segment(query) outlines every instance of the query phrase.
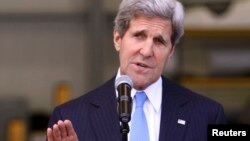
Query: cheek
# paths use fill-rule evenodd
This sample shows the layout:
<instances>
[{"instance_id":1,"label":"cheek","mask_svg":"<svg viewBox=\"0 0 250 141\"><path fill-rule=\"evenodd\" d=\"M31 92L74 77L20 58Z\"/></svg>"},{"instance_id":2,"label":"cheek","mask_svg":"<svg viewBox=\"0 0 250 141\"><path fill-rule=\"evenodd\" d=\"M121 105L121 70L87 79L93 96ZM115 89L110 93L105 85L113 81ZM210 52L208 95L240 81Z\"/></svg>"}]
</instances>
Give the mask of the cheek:
<instances>
[{"instance_id":1,"label":"cheek","mask_svg":"<svg viewBox=\"0 0 250 141\"><path fill-rule=\"evenodd\" d=\"M120 59L120 63L121 67L126 67L128 63L129 58L130 56L128 51L130 50L123 48L125 47L122 47L119 52Z\"/></svg>"},{"instance_id":2,"label":"cheek","mask_svg":"<svg viewBox=\"0 0 250 141\"><path fill-rule=\"evenodd\" d=\"M156 55L157 57L157 61L158 65L160 68L159 67L160 70L164 69L166 64L167 64L168 60L169 60L170 54L169 52L166 53L162 52L158 52L160 53Z\"/></svg>"},{"instance_id":3,"label":"cheek","mask_svg":"<svg viewBox=\"0 0 250 141\"><path fill-rule=\"evenodd\" d=\"M133 44L129 44L129 42L122 44L121 50L120 51L120 55L122 58L123 59L128 59L135 54L136 54L137 50L136 46Z\"/></svg>"}]
</instances>

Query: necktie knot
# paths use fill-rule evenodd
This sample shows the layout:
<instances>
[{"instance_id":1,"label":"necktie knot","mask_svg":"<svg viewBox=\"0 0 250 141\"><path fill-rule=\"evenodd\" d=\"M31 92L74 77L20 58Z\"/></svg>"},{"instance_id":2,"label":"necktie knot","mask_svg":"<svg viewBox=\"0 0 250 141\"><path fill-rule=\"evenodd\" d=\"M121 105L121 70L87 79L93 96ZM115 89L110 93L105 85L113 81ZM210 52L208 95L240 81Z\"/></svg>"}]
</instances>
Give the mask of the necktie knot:
<instances>
[{"instance_id":1,"label":"necktie knot","mask_svg":"<svg viewBox=\"0 0 250 141\"><path fill-rule=\"evenodd\" d=\"M136 108L143 107L144 104L147 98L146 94L144 93L146 92L141 91L143 92L136 92L135 98L136 102Z\"/></svg>"}]
</instances>

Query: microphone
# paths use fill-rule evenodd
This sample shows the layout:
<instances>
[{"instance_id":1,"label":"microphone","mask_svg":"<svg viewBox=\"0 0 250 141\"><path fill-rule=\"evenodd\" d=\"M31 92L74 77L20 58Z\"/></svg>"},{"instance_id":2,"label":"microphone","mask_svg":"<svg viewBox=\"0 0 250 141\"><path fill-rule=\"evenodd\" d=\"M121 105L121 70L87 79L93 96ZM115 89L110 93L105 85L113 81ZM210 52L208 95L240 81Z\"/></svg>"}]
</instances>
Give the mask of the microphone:
<instances>
[{"instance_id":1,"label":"microphone","mask_svg":"<svg viewBox=\"0 0 250 141\"><path fill-rule=\"evenodd\" d=\"M131 118L132 102L131 94L131 90L133 86L133 83L130 77L126 75L121 75L120 77L116 79L115 84L115 88L117 89L118 93L118 105L119 117L120 121L124 123L128 123L129 122Z\"/></svg>"}]
</instances>

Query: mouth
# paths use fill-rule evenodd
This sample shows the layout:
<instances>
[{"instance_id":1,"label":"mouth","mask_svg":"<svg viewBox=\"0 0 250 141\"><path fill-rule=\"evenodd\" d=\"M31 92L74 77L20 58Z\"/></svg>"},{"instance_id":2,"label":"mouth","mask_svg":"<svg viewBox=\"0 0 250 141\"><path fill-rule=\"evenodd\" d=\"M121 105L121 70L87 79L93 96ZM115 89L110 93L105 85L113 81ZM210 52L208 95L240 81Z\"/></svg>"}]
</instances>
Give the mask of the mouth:
<instances>
[{"instance_id":1,"label":"mouth","mask_svg":"<svg viewBox=\"0 0 250 141\"><path fill-rule=\"evenodd\" d=\"M143 63L138 62L134 64L136 65L136 66L145 68L149 68L149 66Z\"/></svg>"}]
</instances>

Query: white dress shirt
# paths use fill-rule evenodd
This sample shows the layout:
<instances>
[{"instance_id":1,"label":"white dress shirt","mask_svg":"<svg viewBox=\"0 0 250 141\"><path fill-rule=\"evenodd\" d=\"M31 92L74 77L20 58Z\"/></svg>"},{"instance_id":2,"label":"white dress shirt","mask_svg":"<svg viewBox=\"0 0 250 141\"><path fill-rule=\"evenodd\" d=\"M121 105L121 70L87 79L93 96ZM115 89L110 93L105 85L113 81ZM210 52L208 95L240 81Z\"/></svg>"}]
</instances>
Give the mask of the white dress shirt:
<instances>
[{"instance_id":1,"label":"white dress shirt","mask_svg":"<svg viewBox=\"0 0 250 141\"><path fill-rule=\"evenodd\" d=\"M158 141L159 139L160 126L161 114L162 93L162 78L160 77L156 82L152 84L144 90L143 90L146 94L148 98L145 102L143 107L147 121L149 131L149 135L150 141ZM135 101L134 97L137 90L133 88L132 88L131 92L131 96L133 100L132 113L131 117L132 119L135 109ZM119 69L116 77L117 79L120 75L120 71ZM128 141L130 141L130 135L128 132ZM118 97L118 93L116 89L117 98ZM130 123L129 121L129 125L130 127Z\"/></svg>"}]
</instances>

